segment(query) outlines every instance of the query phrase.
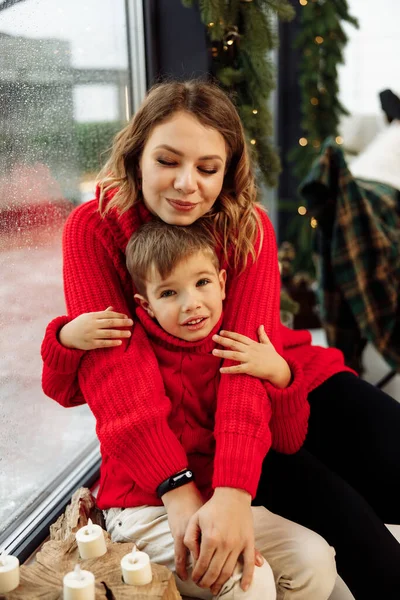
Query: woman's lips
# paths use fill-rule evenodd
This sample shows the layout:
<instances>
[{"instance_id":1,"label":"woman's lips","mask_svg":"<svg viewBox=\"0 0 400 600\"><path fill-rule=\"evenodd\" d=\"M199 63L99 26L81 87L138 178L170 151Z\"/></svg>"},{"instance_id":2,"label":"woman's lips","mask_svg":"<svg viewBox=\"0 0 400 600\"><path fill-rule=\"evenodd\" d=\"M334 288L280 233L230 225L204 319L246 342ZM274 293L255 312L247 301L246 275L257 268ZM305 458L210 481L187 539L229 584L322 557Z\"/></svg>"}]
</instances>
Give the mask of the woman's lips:
<instances>
[{"instance_id":1,"label":"woman's lips","mask_svg":"<svg viewBox=\"0 0 400 600\"><path fill-rule=\"evenodd\" d=\"M175 209L180 211L184 211L184 212L193 210L196 206L198 204L186 202L178 200L175 200L167 198L167 202Z\"/></svg>"}]
</instances>

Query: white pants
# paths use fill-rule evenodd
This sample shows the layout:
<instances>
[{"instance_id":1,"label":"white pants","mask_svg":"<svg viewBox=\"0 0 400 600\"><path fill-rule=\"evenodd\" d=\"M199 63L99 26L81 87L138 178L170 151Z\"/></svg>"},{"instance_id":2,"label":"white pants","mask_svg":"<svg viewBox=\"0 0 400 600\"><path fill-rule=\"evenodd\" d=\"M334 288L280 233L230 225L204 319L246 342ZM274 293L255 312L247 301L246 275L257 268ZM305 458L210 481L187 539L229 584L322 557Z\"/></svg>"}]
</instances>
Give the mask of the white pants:
<instances>
[{"instance_id":1,"label":"white pants","mask_svg":"<svg viewBox=\"0 0 400 600\"><path fill-rule=\"evenodd\" d=\"M241 569L239 563L232 576L222 588L217 598L223 600L327 600L334 588L336 577L335 552L322 537L308 529L272 513L263 507L252 507L255 536L255 546L266 559L262 567L255 567L252 584L245 593L240 587ZM174 557L174 546L165 507L142 506L128 509L113 508L105 511L106 527L114 542L134 542L140 550L145 551L153 562L167 566L171 571L175 572ZM214 598L210 591L199 587L190 579L191 565L188 565L189 580L183 581L176 575L176 584L181 595L206 600Z\"/></svg>"}]
</instances>

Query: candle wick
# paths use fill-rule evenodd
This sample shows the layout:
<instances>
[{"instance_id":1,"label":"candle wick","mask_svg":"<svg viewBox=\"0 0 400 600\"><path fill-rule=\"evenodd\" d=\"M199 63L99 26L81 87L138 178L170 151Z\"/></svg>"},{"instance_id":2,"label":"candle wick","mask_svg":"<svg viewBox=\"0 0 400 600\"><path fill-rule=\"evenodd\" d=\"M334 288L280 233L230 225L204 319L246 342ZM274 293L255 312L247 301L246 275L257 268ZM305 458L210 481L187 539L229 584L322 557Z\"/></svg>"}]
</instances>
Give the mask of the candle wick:
<instances>
[{"instance_id":1,"label":"candle wick","mask_svg":"<svg viewBox=\"0 0 400 600\"><path fill-rule=\"evenodd\" d=\"M135 554L137 552L137 548L136 544L133 544L132 554Z\"/></svg>"}]
</instances>

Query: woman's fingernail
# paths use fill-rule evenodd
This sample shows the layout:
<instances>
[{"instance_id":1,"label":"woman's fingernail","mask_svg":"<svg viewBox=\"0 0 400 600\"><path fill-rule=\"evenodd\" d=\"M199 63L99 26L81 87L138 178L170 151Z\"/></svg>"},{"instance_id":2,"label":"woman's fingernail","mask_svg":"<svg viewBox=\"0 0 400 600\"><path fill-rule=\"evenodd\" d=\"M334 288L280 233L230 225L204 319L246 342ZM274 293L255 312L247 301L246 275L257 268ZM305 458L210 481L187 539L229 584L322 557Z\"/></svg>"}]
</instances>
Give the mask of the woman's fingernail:
<instances>
[{"instance_id":1,"label":"woman's fingernail","mask_svg":"<svg viewBox=\"0 0 400 600\"><path fill-rule=\"evenodd\" d=\"M245 584L242 589L243 589L244 593L245 592L249 589L249 584Z\"/></svg>"}]
</instances>

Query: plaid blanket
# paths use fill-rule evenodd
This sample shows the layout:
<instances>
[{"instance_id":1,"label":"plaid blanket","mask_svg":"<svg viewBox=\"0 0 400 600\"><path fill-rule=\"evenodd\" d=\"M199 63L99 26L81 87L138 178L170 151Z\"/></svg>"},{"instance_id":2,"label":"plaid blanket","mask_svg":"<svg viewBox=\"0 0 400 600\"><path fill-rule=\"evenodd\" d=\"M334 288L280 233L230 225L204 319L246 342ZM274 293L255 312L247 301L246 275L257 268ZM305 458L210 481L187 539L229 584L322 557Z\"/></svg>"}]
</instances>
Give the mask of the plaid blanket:
<instances>
[{"instance_id":1,"label":"plaid blanket","mask_svg":"<svg viewBox=\"0 0 400 600\"><path fill-rule=\"evenodd\" d=\"M317 250L319 269L318 278L323 320L329 344L341 349L349 366L360 370L361 353L366 341L372 342L391 367L400 370L400 192L386 184L353 178L341 149L332 138L328 138L321 148L321 152L300 187L300 192L306 203L309 213L317 219Z\"/></svg>"}]
</instances>

